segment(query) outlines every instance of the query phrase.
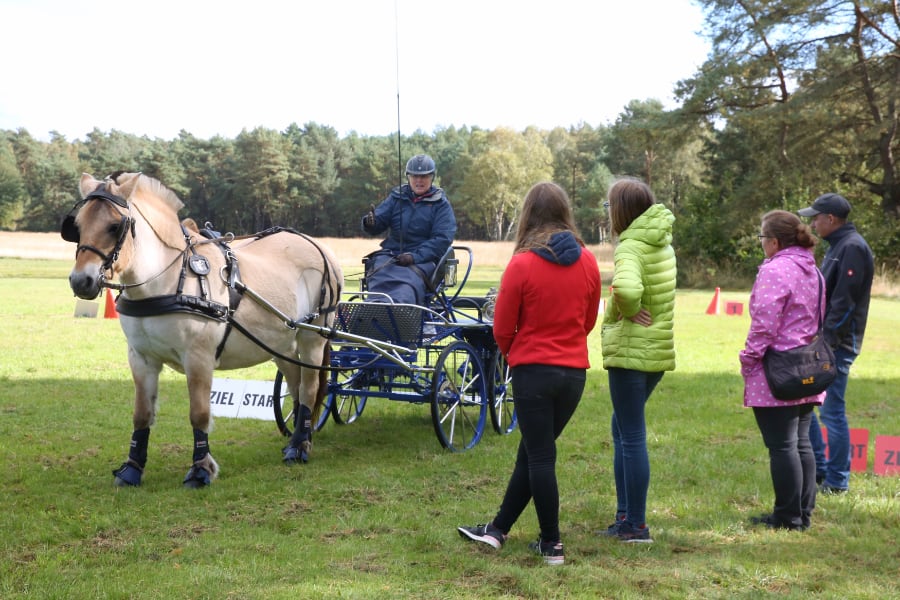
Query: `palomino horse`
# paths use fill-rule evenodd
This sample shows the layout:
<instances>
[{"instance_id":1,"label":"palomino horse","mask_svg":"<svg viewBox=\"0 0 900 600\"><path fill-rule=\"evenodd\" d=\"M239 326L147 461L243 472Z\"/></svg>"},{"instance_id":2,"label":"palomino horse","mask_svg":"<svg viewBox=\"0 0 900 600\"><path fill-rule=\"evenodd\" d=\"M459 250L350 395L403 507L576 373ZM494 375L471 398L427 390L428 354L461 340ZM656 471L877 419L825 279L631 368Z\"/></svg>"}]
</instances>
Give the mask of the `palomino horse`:
<instances>
[{"instance_id":1,"label":"palomino horse","mask_svg":"<svg viewBox=\"0 0 900 600\"><path fill-rule=\"evenodd\" d=\"M140 485L146 463L149 435L157 412L159 375L164 364L186 374L190 400L190 421L194 432L193 463L183 483L188 487L206 486L218 475L218 465L209 451L208 436L211 427L210 394L214 369L233 369L251 366L273 358L295 400L299 400L297 424L282 458L288 463L307 462L311 444L311 420L317 417L325 394L328 337L344 276L332 251L302 234L278 228L248 236L202 237L198 231L182 226L176 214L183 205L176 195L155 179L138 173L120 173L100 181L85 173L80 182L81 200L62 224L62 237L78 244L69 283L78 298L95 299L105 287L121 290L116 302L121 326L127 339L129 361L135 388L132 438L127 461L114 472L116 485Z\"/></svg>"}]
</instances>

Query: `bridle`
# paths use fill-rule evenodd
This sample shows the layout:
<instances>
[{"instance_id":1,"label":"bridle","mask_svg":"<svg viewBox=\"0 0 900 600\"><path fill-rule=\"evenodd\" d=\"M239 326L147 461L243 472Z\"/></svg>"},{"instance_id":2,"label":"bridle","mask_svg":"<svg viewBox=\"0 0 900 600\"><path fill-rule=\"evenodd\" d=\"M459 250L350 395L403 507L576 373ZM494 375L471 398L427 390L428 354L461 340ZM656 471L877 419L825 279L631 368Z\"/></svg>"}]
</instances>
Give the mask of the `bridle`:
<instances>
[{"instance_id":1,"label":"bridle","mask_svg":"<svg viewBox=\"0 0 900 600\"><path fill-rule=\"evenodd\" d=\"M66 241L78 244L76 250L76 258L82 251L89 251L98 255L102 261L100 273L100 287L114 287L107 282L107 272L111 272L112 268L118 257L129 231L134 239L136 221L130 214L130 207L125 199L108 191L105 183L101 183L99 187L75 204L62 222L60 231L62 238ZM105 253L97 247L87 244L80 244L80 233L75 223L75 218L80 209L90 200L103 200L112 203L118 213L122 216L116 231L116 242L110 253ZM122 214L121 209L126 209L126 213Z\"/></svg>"}]
</instances>

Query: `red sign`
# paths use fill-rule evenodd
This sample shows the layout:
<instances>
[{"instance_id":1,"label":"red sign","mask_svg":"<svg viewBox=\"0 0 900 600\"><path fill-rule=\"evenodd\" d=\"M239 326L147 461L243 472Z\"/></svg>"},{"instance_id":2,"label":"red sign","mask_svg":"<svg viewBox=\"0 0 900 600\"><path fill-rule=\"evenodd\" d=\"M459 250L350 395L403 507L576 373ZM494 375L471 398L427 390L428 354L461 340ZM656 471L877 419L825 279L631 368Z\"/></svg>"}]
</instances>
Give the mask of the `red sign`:
<instances>
[{"instance_id":1,"label":"red sign","mask_svg":"<svg viewBox=\"0 0 900 600\"><path fill-rule=\"evenodd\" d=\"M869 435L869 430L858 428L858 429L850 428L850 444L851 472L866 472L867 468ZM827 429L822 427L822 438L826 445L826 457L828 456L827 437Z\"/></svg>"},{"instance_id":2,"label":"red sign","mask_svg":"<svg viewBox=\"0 0 900 600\"><path fill-rule=\"evenodd\" d=\"M875 475L885 475L900 474L900 436L895 436L877 435L875 445L875 454L874 471Z\"/></svg>"},{"instance_id":3,"label":"red sign","mask_svg":"<svg viewBox=\"0 0 900 600\"><path fill-rule=\"evenodd\" d=\"M851 472L867 472L867 454L869 438L869 431L866 429L850 429L850 444L851 466Z\"/></svg>"},{"instance_id":4,"label":"red sign","mask_svg":"<svg viewBox=\"0 0 900 600\"><path fill-rule=\"evenodd\" d=\"M743 303L737 302L728 301L726 304L726 315L737 315L739 316L743 314Z\"/></svg>"}]
</instances>

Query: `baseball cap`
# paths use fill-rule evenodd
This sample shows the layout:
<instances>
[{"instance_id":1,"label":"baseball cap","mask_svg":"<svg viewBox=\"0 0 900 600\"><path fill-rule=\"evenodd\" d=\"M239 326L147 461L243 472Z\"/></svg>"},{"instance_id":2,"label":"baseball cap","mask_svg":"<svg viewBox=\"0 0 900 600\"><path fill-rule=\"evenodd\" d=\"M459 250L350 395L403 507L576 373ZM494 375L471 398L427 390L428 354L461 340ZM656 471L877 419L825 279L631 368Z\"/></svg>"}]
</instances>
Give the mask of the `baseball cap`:
<instances>
[{"instance_id":1,"label":"baseball cap","mask_svg":"<svg viewBox=\"0 0 900 600\"><path fill-rule=\"evenodd\" d=\"M847 217L851 209L850 203L842 196L835 193L827 193L817 197L812 206L796 211L800 216L807 217L812 217L821 213L830 214L842 219Z\"/></svg>"}]
</instances>

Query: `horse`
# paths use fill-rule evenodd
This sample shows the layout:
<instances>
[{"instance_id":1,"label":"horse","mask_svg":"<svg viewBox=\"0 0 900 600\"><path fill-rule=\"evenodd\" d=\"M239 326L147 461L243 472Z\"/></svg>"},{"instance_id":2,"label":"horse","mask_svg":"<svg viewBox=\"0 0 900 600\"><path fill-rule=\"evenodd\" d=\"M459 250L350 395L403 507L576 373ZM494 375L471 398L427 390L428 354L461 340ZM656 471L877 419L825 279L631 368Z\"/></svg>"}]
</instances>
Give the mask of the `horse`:
<instances>
[{"instance_id":1,"label":"horse","mask_svg":"<svg viewBox=\"0 0 900 600\"><path fill-rule=\"evenodd\" d=\"M134 383L133 430L127 460L113 473L116 486L140 486L146 464L150 432L157 414L159 375L164 364L186 375L194 440L192 464L182 484L190 489L207 486L219 475L219 467L208 448L211 428L210 395L214 371L249 367L273 358L297 407L295 430L281 456L285 464L307 463L312 445L312 423L318 416L327 389L328 341L343 283L343 274L334 253L324 245L298 232L278 227L247 236L221 235L180 222L177 213L184 205L175 193L157 180L143 174L118 172L100 181L85 172L78 183L81 198L62 222L61 236L77 245L74 265L69 277L70 288L78 298L94 299L106 288L117 290L116 307L128 347L128 360Z\"/></svg>"}]
</instances>

